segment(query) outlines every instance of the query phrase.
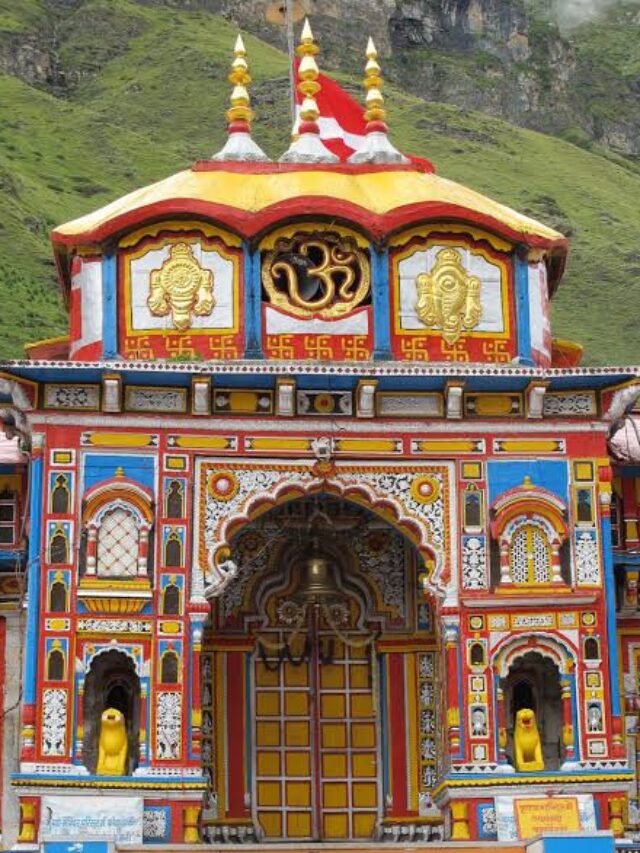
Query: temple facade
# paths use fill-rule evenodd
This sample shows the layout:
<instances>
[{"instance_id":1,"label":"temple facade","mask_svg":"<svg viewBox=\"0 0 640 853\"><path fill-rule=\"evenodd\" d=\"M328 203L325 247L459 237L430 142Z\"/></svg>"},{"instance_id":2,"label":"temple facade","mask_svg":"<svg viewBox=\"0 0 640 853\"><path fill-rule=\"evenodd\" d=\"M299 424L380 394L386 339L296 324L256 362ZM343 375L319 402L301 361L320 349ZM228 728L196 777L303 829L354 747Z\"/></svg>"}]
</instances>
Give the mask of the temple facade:
<instances>
[{"instance_id":1,"label":"temple facade","mask_svg":"<svg viewBox=\"0 0 640 853\"><path fill-rule=\"evenodd\" d=\"M70 318L69 337L30 346L28 360L4 363L0 383L4 421L29 449L28 464L0 474L0 549L11 553L22 543L19 531L4 533L21 500L28 510L27 582L19 759L4 787L20 800L20 844L54 836L59 814L137 806L143 842L492 840L522 799L567 801L583 829L612 828L617 836L638 826L635 727L638 712L640 456L611 455L610 437L627 435L640 387L637 368L580 368L578 346L551 338L549 303L562 277L568 242L561 234L399 155L388 139L374 46L367 50L367 132L364 147L345 163L327 150L318 131L316 44L306 26L299 51L303 106L298 133L280 162L269 162L251 136L245 46L236 44L228 141L220 154L53 231L53 250Z\"/></svg>"}]
</instances>

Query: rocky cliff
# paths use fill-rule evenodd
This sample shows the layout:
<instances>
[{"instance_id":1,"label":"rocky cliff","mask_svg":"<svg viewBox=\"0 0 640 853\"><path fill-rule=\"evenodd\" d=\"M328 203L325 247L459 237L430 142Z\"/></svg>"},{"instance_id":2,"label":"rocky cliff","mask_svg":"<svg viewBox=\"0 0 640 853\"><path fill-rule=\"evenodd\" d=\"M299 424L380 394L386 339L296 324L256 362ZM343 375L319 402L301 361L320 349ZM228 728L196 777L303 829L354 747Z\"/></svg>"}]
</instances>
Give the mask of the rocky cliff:
<instances>
[{"instance_id":1,"label":"rocky cliff","mask_svg":"<svg viewBox=\"0 0 640 853\"><path fill-rule=\"evenodd\" d=\"M640 157L640 3L611 0L573 0L576 12L569 16L572 0L296 0L296 13L312 15L327 62L353 74L357 69L365 36L371 32L386 60L386 73L395 83L425 99L483 111L523 126L558 135L585 147L602 146L630 157ZM283 43L282 28L273 22L284 0L200 0L204 4L280 47ZM592 14L579 14L591 8Z\"/></svg>"}]
</instances>

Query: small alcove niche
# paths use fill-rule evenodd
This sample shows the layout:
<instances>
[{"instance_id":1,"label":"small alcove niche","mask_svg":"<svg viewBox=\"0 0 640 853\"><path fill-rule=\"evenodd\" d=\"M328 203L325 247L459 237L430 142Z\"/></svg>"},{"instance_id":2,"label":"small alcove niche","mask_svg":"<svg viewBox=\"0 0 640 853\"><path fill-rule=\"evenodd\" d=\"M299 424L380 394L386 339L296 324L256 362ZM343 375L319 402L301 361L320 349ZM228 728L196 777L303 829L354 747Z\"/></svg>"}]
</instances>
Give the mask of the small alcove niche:
<instances>
[{"instance_id":1,"label":"small alcove niche","mask_svg":"<svg viewBox=\"0 0 640 853\"><path fill-rule=\"evenodd\" d=\"M535 711L537 726L541 741L545 770L554 770L559 768L562 761L562 712L560 674L556 665L549 659L537 652L531 651L515 661L503 683L508 738L507 751L511 765L514 763L513 735L517 711L526 708Z\"/></svg>"},{"instance_id":2,"label":"small alcove niche","mask_svg":"<svg viewBox=\"0 0 640 853\"><path fill-rule=\"evenodd\" d=\"M114 649L98 655L94 658L85 679L84 692L84 725L83 762L91 774L96 773L101 715L107 708L114 708L122 713L125 719L128 743L128 764L127 775L131 775L137 766L139 750L140 706L140 680L136 672L133 661L124 653Z\"/></svg>"}]
</instances>

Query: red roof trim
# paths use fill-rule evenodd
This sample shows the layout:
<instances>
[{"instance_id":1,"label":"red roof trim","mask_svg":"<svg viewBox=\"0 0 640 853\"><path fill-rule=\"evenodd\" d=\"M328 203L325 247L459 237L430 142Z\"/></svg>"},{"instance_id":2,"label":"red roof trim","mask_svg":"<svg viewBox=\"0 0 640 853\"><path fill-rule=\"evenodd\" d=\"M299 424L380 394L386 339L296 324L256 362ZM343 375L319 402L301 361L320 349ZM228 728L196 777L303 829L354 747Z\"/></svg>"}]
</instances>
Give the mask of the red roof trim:
<instances>
[{"instance_id":1,"label":"red roof trim","mask_svg":"<svg viewBox=\"0 0 640 853\"><path fill-rule=\"evenodd\" d=\"M195 172L221 171L244 174L277 174L297 172L324 172L329 171L341 174L364 174L384 172L404 172L435 173L435 168L427 161L414 161L403 164L351 164L347 163L331 164L280 163L276 162L222 162L207 160L199 160L190 169Z\"/></svg>"},{"instance_id":2,"label":"red roof trim","mask_svg":"<svg viewBox=\"0 0 640 853\"><path fill-rule=\"evenodd\" d=\"M109 220L93 230L73 235L65 235L55 230L50 233L53 244L71 247L84 243L100 242L132 227L139 227L149 221L172 215L204 216L250 240L289 216L308 217L312 214L324 217L338 217L359 226L375 238L380 239L411 225L430 220L454 220L480 225L516 243L526 243L533 247L567 249L568 239L550 240L539 236L514 230L495 218L458 205L440 202L420 202L396 208L385 214L375 214L351 202L323 196L299 196L269 206L258 212L244 211L226 205L188 198L171 199L140 207Z\"/></svg>"}]
</instances>

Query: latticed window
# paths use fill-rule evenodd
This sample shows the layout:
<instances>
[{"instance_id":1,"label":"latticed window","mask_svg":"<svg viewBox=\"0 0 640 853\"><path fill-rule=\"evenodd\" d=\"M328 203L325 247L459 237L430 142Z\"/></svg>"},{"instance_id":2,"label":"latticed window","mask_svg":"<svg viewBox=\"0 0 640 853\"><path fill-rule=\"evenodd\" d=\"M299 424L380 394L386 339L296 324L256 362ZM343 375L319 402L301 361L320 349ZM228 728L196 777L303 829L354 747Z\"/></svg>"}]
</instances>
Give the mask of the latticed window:
<instances>
[{"instance_id":1,"label":"latticed window","mask_svg":"<svg viewBox=\"0 0 640 853\"><path fill-rule=\"evenodd\" d=\"M137 521L130 511L118 506L104 515L98 535L97 558L97 574L101 576L114 577L135 576L137 572L140 533Z\"/></svg>"},{"instance_id":2,"label":"latticed window","mask_svg":"<svg viewBox=\"0 0 640 853\"><path fill-rule=\"evenodd\" d=\"M542 584L551 582L552 571L551 566L551 549L548 539L543 530L532 524L526 524L516 530L512 538L509 550L509 554L511 581L517 584Z\"/></svg>"}]
</instances>

